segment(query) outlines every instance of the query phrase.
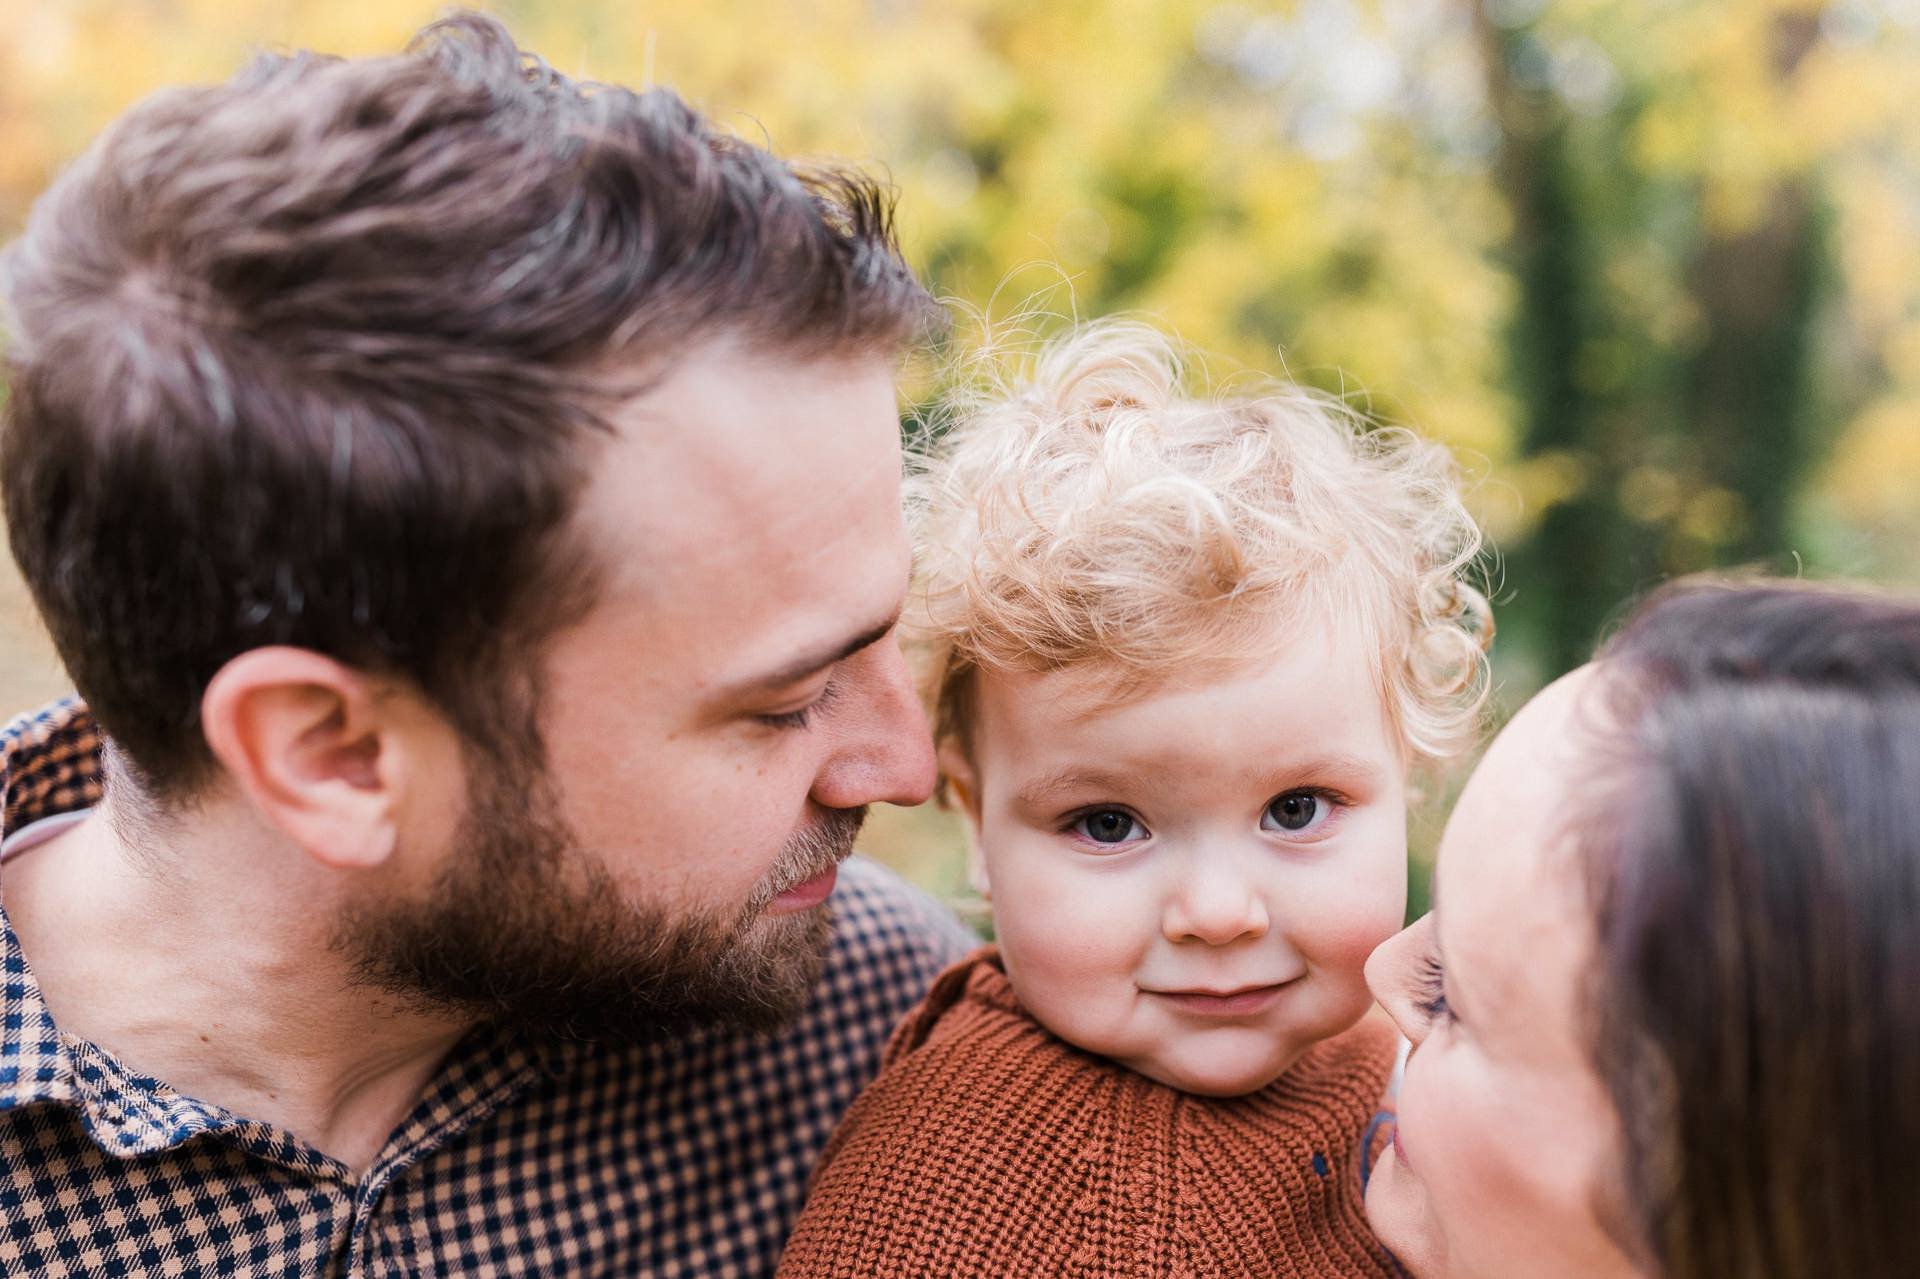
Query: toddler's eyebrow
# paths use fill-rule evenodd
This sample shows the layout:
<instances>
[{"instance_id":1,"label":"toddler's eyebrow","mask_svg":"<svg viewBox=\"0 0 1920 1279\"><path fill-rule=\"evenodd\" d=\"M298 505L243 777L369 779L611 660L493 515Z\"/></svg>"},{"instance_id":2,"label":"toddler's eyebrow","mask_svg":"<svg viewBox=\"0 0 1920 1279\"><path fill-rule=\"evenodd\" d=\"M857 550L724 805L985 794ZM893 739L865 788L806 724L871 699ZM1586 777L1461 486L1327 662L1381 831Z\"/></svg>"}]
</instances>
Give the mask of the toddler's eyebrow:
<instances>
[{"instance_id":1,"label":"toddler's eyebrow","mask_svg":"<svg viewBox=\"0 0 1920 1279\"><path fill-rule=\"evenodd\" d=\"M1039 807L1058 794L1077 790L1116 791L1140 785L1141 779L1127 772L1071 765L1035 779L1016 791L1015 801L1025 807Z\"/></svg>"},{"instance_id":2,"label":"toddler's eyebrow","mask_svg":"<svg viewBox=\"0 0 1920 1279\"><path fill-rule=\"evenodd\" d=\"M1277 771L1287 778L1283 785L1309 785L1319 782L1345 781L1349 784L1379 785L1387 774L1378 763L1363 756L1352 754L1312 755L1296 761L1289 760Z\"/></svg>"},{"instance_id":3,"label":"toddler's eyebrow","mask_svg":"<svg viewBox=\"0 0 1920 1279\"><path fill-rule=\"evenodd\" d=\"M1179 763L1170 761L1165 767L1138 771L1077 765L1070 765L1032 780L1015 793L1015 802L1030 808L1042 807L1060 793L1075 791L1119 792L1164 791L1171 776L1179 773ZM1359 755L1327 754L1263 765L1249 770L1245 783L1251 788L1266 787L1276 792L1289 788L1340 783L1363 790L1381 783L1385 773L1377 764Z\"/></svg>"}]
</instances>

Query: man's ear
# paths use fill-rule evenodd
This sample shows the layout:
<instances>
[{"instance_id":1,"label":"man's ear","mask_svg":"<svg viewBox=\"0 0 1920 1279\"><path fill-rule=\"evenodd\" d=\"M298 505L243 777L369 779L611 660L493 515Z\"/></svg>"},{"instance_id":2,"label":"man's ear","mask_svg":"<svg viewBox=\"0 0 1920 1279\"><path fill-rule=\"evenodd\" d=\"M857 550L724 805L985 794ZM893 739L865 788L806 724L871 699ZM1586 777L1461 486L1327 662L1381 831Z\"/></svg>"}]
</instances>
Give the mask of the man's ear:
<instances>
[{"instance_id":1,"label":"man's ear","mask_svg":"<svg viewBox=\"0 0 1920 1279\"><path fill-rule=\"evenodd\" d=\"M982 900L991 900L991 883L982 850L980 797L976 777L963 752L951 741L939 746L937 757L940 770L949 791L966 827L968 838L967 868L969 885Z\"/></svg>"},{"instance_id":2,"label":"man's ear","mask_svg":"<svg viewBox=\"0 0 1920 1279\"><path fill-rule=\"evenodd\" d=\"M336 870L369 869L387 862L397 845L401 787L407 773L406 747L395 727L391 696L360 672L310 650L278 646L248 650L227 662L208 684L201 703L202 729L211 751L237 786L267 820L316 861Z\"/></svg>"}]
</instances>

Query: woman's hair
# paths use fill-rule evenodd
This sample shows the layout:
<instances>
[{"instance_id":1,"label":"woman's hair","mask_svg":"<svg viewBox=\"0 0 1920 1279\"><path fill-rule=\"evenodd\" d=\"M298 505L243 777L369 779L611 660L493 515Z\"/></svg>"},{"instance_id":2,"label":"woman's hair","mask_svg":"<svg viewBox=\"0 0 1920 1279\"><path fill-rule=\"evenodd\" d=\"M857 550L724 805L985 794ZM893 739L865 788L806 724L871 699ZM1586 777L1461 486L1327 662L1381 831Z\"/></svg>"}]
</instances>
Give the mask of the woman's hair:
<instances>
[{"instance_id":1,"label":"woman's hair","mask_svg":"<svg viewBox=\"0 0 1920 1279\"><path fill-rule=\"evenodd\" d=\"M1598 776L1578 820L1595 888L1597 954L1592 995L1599 1070L1621 1115L1629 1240L1665 1279L1886 1279L1915 1272L1909 1235L1920 1220L1920 606L1881 596L1786 584L1733 585L1692 582L1661 591L1602 653L1608 740L1624 748Z\"/></svg>"},{"instance_id":2,"label":"woman's hair","mask_svg":"<svg viewBox=\"0 0 1920 1279\"><path fill-rule=\"evenodd\" d=\"M1143 324L1104 321L1044 347L1025 377L1004 371L989 391L970 393L950 406L948 428L908 481L919 568L906 622L939 738L965 748L969 692L975 671L1045 671L1089 662L1112 667L1119 697L1276 650L1295 624L1328 617L1363 638L1389 715L1411 756L1445 760L1474 739L1485 686L1485 648L1492 626L1486 601L1464 578L1481 545L1446 450L1400 429L1368 429L1345 406L1297 387L1268 383L1227 399L1185 395L1174 342Z\"/></svg>"}]
</instances>

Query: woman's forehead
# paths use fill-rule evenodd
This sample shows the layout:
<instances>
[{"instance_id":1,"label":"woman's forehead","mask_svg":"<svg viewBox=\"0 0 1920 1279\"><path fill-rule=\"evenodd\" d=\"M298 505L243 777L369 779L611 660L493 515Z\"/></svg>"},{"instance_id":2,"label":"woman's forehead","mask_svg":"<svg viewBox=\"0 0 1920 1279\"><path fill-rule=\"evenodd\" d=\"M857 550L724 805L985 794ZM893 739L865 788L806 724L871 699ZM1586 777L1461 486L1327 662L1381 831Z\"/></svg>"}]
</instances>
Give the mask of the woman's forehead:
<instances>
[{"instance_id":1,"label":"woman's forehead","mask_svg":"<svg viewBox=\"0 0 1920 1279\"><path fill-rule=\"evenodd\" d=\"M1593 755L1581 713L1592 678L1585 667L1545 690L1517 714L1489 749L1464 791L1446 827L1435 872L1438 941L1469 1016L1477 995L1480 1020L1536 1016L1538 1001L1557 998L1587 951L1590 931L1568 820L1579 811L1582 779L1593 780L1584 765Z\"/></svg>"}]
</instances>

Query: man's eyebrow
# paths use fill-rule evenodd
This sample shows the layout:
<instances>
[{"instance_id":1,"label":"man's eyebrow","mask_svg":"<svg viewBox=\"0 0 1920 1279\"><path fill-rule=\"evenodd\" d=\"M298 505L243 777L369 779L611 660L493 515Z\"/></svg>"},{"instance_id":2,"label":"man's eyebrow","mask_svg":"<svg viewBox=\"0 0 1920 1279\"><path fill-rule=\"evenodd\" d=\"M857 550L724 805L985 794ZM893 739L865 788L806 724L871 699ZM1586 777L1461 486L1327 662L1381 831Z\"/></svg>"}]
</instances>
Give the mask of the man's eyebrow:
<instances>
[{"instance_id":1,"label":"man's eyebrow","mask_svg":"<svg viewBox=\"0 0 1920 1279\"><path fill-rule=\"evenodd\" d=\"M796 658L777 670L746 678L728 687L725 694L730 697L742 697L755 693L778 691L796 683L877 643L888 635L898 623L900 614L897 609L892 615L852 636Z\"/></svg>"}]
</instances>

